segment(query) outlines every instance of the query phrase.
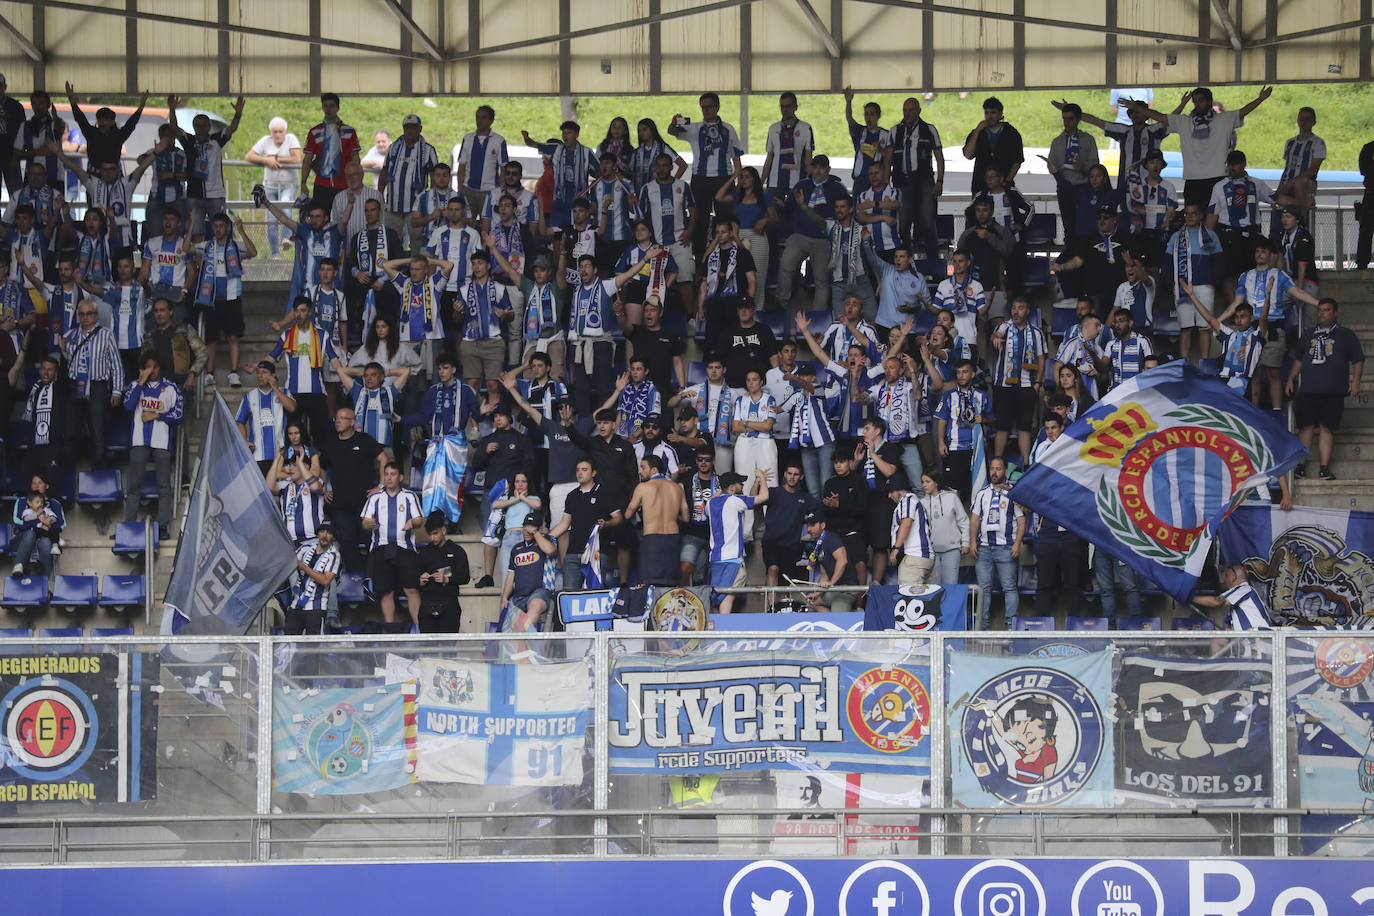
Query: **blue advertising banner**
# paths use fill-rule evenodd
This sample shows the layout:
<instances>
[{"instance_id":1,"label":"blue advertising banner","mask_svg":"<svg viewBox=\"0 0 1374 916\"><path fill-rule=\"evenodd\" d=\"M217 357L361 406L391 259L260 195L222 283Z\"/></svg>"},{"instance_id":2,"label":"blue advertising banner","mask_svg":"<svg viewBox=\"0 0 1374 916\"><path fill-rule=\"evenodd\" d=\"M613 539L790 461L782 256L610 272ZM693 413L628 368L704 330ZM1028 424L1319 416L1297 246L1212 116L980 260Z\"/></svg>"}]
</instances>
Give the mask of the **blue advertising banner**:
<instances>
[{"instance_id":1,"label":"blue advertising banner","mask_svg":"<svg viewBox=\"0 0 1374 916\"><path fill-rule=\"evenodd\" d=\"M416 706L418 779L423 782L454 782L485 785L546 786L579 784L582 780L584 748L590 708L593 701L591 671L585 662L542 665L494 664L473 661L424 658L419 661L420 675Z\"/></svg>"},{"instance_id":2,"label":"blue advertising banner","mask_svg":"<svg viewBox=\"0 0 1374 916\"><path fill-rule=\"evenodd\" d=\"M1023 657L985 656L954 651L949 652L949 727L952 767L952 801L957 805L982 808L1003 804L1019 807L1067 805L1079 807L1109 807L1113 800L1113 737L1111 721L1111 651L1097 651L1077 657L1034 659Z\"/></svg>"},{"instance_id":3,"label":"blue advertising banner","mask_svg":"<svg viewBox=\"0 0 1374 916\"><path fill-rule=\"evenodd\" d=\"M273 694L273 780L276 791L320 795L348 795L385 791L405 786L414 780L413 741L408 740L408 724L413 731L414 683L409 682L360 688L278 689Z\"/></svg>"},{"instance_id":4,"label":"blue advertising banner","mask_svg":"<svg viewBox=\"0 0 1374 916\"><path fill-rule=\"evenodd\" d=\"M611 679L609 705L610 770L614 773L651 772L711 773L744 770L827 767L846 772L930 773L928 666L904 663L904 656L859 659L844 655L822 660L813 653L740 652L712 656L710 662L627 656L617 661Z\"/></svg>"},{"instance_id":5,"label":"blue advertising banner","mask_svg":"<svg viewBox=\"0 0 1374 916\"><path fill-rule=\"evenodd\" d=\"M915 586L870 585L865 609L865 630L895 630L913 632L936 630L960 631L968 629L968 585L937 585Z\"/></svg>"},{"instance_id":6,"label":"blue advertising banner","mask_svg":"<svg viewBox=\"0 0 1374 916\"><path fill-rule=\"evenodd\" d=\"M1283 619L1330 617L1340 622L1374 611L1374 513L1338 509L1297 506L1286 512L1275 506L1240 506L1218 529L1218 551L1224 565L1243 564L1270 612Z\"/></svg>"},{"instance_id":7,"label":"blue advertising banner","mask_svg":"<svg viewBox=\"0 0 1374 916\"><path fill-rule=\"evenodd\" d=\"M5 869L6 897L17 913L85 914L97 900L102 916L148 916L185 912L185 901L194 900L197 916L239 916L243 913L388 912L435 912L452 908L457 887L465 910L477 913L632 914L650 912L657 916L1130 916L1274 916L1299 913L1374 916L1374 876L1369 868L1336 858L1233 859L975 859L967 858L742 860L738 859L634 859L585 861L492 861L377 864L331 864L93 868L56 866Z\"/></svg>"}]
</instances>

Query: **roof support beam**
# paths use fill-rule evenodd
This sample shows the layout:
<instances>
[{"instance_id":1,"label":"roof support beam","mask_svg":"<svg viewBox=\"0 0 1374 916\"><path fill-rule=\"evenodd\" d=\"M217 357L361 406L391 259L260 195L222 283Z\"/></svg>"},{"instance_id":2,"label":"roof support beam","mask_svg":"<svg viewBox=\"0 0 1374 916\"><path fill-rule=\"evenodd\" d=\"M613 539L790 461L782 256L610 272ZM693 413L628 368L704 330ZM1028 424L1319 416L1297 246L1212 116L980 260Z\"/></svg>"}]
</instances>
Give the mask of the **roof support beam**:
<instances>
[{"instance_id":1,"label":"roof support beam","mask_svg":"<svg viewBox=\"0 0 1374 916\"><path fill-rule=\"evenodd\" d=\"M443 62L443 53L429 36L420 28L413 18L401 5L397 0L380 0L399 22L424 49L435 62Z\"/></svg>"},{"instance_id":2,"label":"roof support beam","mask_svg":"<svg viewBox=\"0 0 1374 916\"><path fill-rule=\"evenodd\" d=\"M1052 28L1091 32L1100 34L1103 30L1103 25L1076 21L1051 19L973 9L967 9L941 4L916 2L912 0L854 0L852 1L932 13L971 17L984 20L1001 21ZM1228 43L1215 39L1197 36L1162 33L1138 29L1117 28L1116 35L1207 47L1224 48L1229 47Z\"/></svg>"},{"instance_id":3,"label":"roof support beam","mask_svg":"<svg viewBox=\"0 0 1374 916\"><path fill-rule=\"evenodd\" d=\"M100 6L68 0L15 0L33 7L66 10L87 14L120 17L132 22L147 19L161 24L213 30L300 43L314 43L321 39L295 33L185 17L150 13L137 9L135 0L124 8ZM330 48L418 60L426 60L426 55L350 41L331 39L327 42Z\"/></svg>"},{"instance_id":4,"label":"roof support beam","mask_svg":"<svg viewBox=\"0 0 1374 916\"><path fill-rule=\"evenodd\" d=\"M1369 17L1342 23L1273 36L1251 43L1250 48L1261 48L1284 43L1290 41L1320 36L1358 28L1374 26L1374 17Z\"/></svg>"},{"instance_id":5,"label":"roof support beam","mask_svg":"<svg viewBox=\"0 0 1374 916\"><path fill-rule=\"evenodd\" d=\"M38 47L4 16L0 14L0 29L9 35L20 47L27 57L36 63L44 62L44 54ZM34 14L38 14L37 9Z\"/></svg>"},{"instance_id":6,"label":"roof support beam","mask_svg":"<svg viewBox=\"0 0 1374 916\"><path fill-rule=\"evenodd\" d=\"M627 29L637 28L658 23L751 4L759 0L718 0L703 5L581 29L573 30L485 47L480 47L451 56L447 60L451 63L461 62L497 53L574 40L580 38Z\"/></svg>"},{"instance_id":7,"label":"roof support beam","mask_svg":"<svg viewBox=\"0 0 1374 916\"><path fill-rule=\"evenodd\" d=\"M841 56L840 47L808 0L794 0L813 30L821 40L832 60L838 60Z\"/></svg>"},{"instance_id":8,"label":"roof support beam","mask_svg":"<svg viewBox=\"0 0 1374 916\"><path fill-rule=\"evenodd\" d=\"M1244 45L1233 18L1228 10L1224 0L1210 0L1212 8L1215 13L1227 36L1233 50L1238 53L1244 51Z\"/></svg>"}]
</instances>

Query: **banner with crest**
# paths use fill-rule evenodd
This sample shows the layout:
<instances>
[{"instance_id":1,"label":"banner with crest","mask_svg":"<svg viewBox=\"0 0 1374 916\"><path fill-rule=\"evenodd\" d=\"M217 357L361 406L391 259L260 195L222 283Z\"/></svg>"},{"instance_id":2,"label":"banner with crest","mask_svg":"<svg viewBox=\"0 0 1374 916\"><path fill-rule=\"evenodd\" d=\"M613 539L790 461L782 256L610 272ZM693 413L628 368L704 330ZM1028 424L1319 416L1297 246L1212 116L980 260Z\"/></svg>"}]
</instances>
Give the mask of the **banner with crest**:
<instances>
[{"instance_id":1,"label":"banner with crest","mask_svg":"<svg viewBox=\"0 0 1374 916\"><path fill-rule=\"evenodd\" d=\"M1268 413L1257 409L1218 380L1201 376L1185 361L1176 361L1146 372L1116 387L1068 428L1012 490L1012 498L1029 510L1066 528L1124 562L1182 603L1194 592L1217 529L1250 490L1291 469L1306 452L1299 441Z\"/></svg>"},{"instance_id":2,"label":"banner with crest","mask_svg":"<svg viewBox=\"0 0 1374 916\"><path fill-rule=\"evenodd\" d=\"M1297 506L1286 512L1277 507L1242 505L1221 526L1218 532L1218 552L1223 565L1243 564L1275 621L1298 619L1314 620L1325 617L1330 622L1355 622L1374 611L1374 513L1349 510Z\"/></svg>"},{"instance_id":3,"label":"banner with crest","mask_svg":"<svg viewBox=\"0 0 1374 916\"><path fill-rule=\"evenodd\" d=\"M1289 707L1297 733L1300 806L1308 808L1326 808L1374 811L1374 634L1336 631L1317 636L1292 637L1286 642Z\"/></svg>"}]
</instances>

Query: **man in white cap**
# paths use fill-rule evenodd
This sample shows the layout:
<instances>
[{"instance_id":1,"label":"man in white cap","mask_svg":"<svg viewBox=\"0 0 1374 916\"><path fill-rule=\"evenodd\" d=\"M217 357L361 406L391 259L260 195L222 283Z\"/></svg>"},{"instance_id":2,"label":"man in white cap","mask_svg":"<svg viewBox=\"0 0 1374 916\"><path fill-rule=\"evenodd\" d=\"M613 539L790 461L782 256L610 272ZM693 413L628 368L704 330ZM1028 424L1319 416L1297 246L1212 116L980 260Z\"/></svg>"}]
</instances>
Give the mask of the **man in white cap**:
<instances>
[{"instance_id":1,"label":"man in white cap","mask_svg":"<svg viewBox=\"0 0 1374 916\"><path fill-rule=\"evenodd\" d=\"M302 159L302 146L295 134L288 132L288 123L283 117L273 117L269 123L269 133L260 138L245 155L245 161L263 166L264 171L262 183L267 199L276 202L293 201L300 182L299 166ZM275 221L268 223L267 236L271 257L278 258L281 252L281 226Z\"/></svg>"},{"instance_id":2,"label":"man in white cap","mask_svg":"<svg viewBox=\"0 0 1374 916\"><path fill-rule=\"evenodd\" d=\"M405 116L402 123L402 138L387 148L382 168L377 178L377 188L383 193L385 226L409 240L409 249L414 250L420 246L420 227L412 226L408 215L415 209L420 194L428 187L430 174L438 162L436 149L421 136L422 121L417 115L412 113Z\"/></svg>"}]
</instances>

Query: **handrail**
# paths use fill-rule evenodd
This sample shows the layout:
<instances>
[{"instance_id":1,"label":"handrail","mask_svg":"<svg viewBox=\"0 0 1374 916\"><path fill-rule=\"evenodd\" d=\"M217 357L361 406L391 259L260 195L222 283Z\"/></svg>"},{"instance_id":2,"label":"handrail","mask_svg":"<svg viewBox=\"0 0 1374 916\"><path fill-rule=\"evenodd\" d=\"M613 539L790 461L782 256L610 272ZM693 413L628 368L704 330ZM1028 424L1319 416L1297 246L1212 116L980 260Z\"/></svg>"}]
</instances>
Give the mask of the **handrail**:
<instances>
[{"instance_id":1,"label":"handrail","mask_svg":"<svg viewBox=\"0 0 1374 916\"><path fill-rule=\"evenodd\" d=\"M145 626L151 626L151 615L153 603L155 560L155 552L158 539L155 532L156 522L150 519L144 526L144 551L143 555L144 573L144 590Z\"/></svg>"}]
</instances>

